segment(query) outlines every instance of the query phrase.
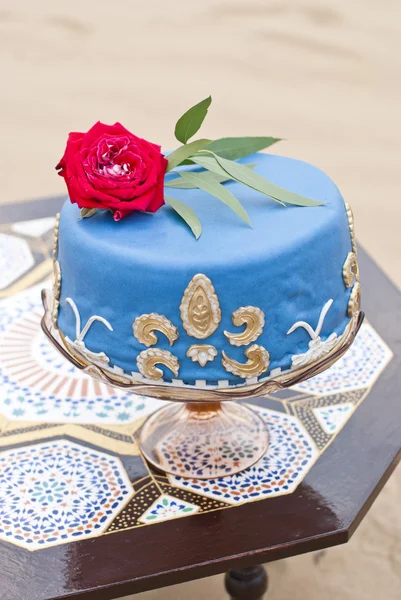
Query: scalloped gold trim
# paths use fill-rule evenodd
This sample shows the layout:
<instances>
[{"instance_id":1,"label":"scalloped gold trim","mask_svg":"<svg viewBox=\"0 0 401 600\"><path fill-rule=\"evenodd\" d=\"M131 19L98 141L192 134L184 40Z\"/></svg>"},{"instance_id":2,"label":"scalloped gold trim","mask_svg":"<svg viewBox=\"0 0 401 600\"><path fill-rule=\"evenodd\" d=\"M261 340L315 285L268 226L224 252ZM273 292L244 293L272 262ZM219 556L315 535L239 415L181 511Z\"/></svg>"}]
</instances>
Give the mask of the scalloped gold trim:
<instances>
[{"instance_id":1,"label":"scalloped gold trim","mask_svg":"<svg viewBox=\"0 0 401 600\"><path fill-rule=\"evenodd\" d=\"M56 214L56 219L54 227L53 246L53 261L52 288L53 297L51 309L52 321L54 326L57 327L57 323L59 307L59 302L61 290L61 272L60 265L57 259L58 249L59 224L60 220L60 213Z\"/></svg>"},{"instance_id":2,"label":"scalloped gold trim","mask_svg":"<svg viewBox=\"0 0 401 600\"><path fill-rule=\"evenodd\" d=\"M348 220L351 239L352 249L355 254L357 254L357 248L356 244L355 233L354 218L352 209L350 205L346 202L345 201L345 206Z\"/></svg>"},{"instance_id":3,"label":"scalloped gold trim","mask_svg":"<svg viewBox=\"0 0 401 600\"><path fill-rule=\"evenodd\" d=\"M162 315L155 313L151 313L149 314L144 314L136 318L133 324L133 333L139 342L149 347L158 343L158 338L153 331L159 331L167 337L171 347L179 336L178 330L169 319Z\"/></svg>"},{"instance_id":4,"label":"scalloped gold trim","mask_svg":"<svg viewBox=\"0 0 401 600\"><path fill-rule=\"evenodd\" d=\"M60 302L59 303L61 288L61 272L59 263L56 259L53 262L53 278L52 301L51 311L53 326L57 327L58 314Z\"/></svg>"},{"instance_id":5,"label":"scalloped gold trim","mask_svg":"<svg viewBox=\"0 0 401 600\"><path fill-rule=\"evenodd\" d=\"M53 259L56 259L58 250L58 243L59 229L60 217L60 213L57 213L55 220L54 230L53 241Z\"/></svg>"},{"instance_id":6,"label":"scalloped gold trim","mask_svg":"<svg viewBox=\"0 0 401 600\"><path fill-rule=\"evenodd\" d=\"M361 291L361 287L359 282L356 282L353 287L349 300L347 313L349 317L352 317L358 313L360 309Z\"/></svg>"},{"instance_id":7,"label":"scalloped gold trim","mask_svg":"<svg viewBox=\"0 0 401 600\"><path fill-rule=\"evenodd\" d=\"M225 370L237 376L245 379L262 375L268 368L270 361L270 356L267 350L262 346L255 344L245 350L245 355L249 360L244 364L229 358L223 350L222 354L223 356L222 363Z\"/></svg>"},{"instance_id":8,"label":"scalloped gold trim","mask_svg":"<svg viewBox=\"0 0 401 600\"><path fill-rule=\"evenodd\" d=\"M356 277L357 281L359 278L359 271L358 267L356 254L353 252L349 252L344 263L342 272L344 284L348 288L352 286Z\"/></svg>"},{"instance_id":9,"label":"scalloped gold trim","mask_svg":"<svg viewBox=\"0 0 401 600\"><path fill-rule=\"evenodd\" d=\"M189 283L184 293L180 306L180 313L184 328L188 335L200 339L204 339L208 337L217 329L221 319L221 312L217 295L210 279L203 274L196 274Z\"/></svg>"},{"instance_id":10,"label":"scalloped gold trim","mask_svg":"<svg viewBox=\"0 0 401 600\"><path fill-rule=\"evenodd\" d=\"M224 330L224 334L232 345L240 347L239 346L247 345L255 341L262 333L265 322L265 317L263 311L257 307L251 306L239 307L234 313L233 311L232 318L233 324L238 327L246 325L245 331L235 334Z\"/></svg>"},{"instance_id":11,"label":"scalloped gold trim","mask_svg":"<svg viewBox=\"0 0 401 600\"><path fill-rule=\"evenodd\" d=\"M172 371L175 377L178 377L179 369L179 363L177 358L171 352L155 348L156 349L148 349L141 352L140 353L137 358L137 364L139 372L146 378L152 380L159 380L163 378L163 372L160 368L156 368L156 364L162 364Z\"/></svg>"},{"instance_id":12,"label":"scalloped gold trim","mask_svg":"<svg viewBox=\"0 0 401 600\"><path fill-rule=\"evenodd\" d=\"M203 368L207 362L213 362L219 351L212 345L202 344L195 344L190 346L186 353L186 356L192 359L193 362L198 362Z\"/></svg>"}]
</instances>

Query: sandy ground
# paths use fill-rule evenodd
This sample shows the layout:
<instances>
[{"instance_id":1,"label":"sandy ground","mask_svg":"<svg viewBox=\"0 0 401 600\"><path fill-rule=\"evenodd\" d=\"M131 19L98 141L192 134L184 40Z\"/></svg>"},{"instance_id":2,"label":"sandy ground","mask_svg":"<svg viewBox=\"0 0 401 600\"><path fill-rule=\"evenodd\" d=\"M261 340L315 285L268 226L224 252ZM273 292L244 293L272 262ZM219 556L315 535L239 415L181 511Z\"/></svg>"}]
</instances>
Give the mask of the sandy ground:
<instances>
[{"instance_id":1,"label":"sandy ground","mask_svg":"<svg viewBox=\"0 0 401 600\"><path fill-rule=\"evenodd\" d=\"M52 169L62 154L67 132L87 130L98 118L106 122L122 121L129 129L168 148L174 146L173 129L177 117L189 106L211 93L214 101L202 133L213 138L225 135L273 135L287 139L275 151L315 163L334 179L355 211L358 238L395 282L401 285L400 118L401 92L401 3L397 0L290 0L209 0L195 1L71 0L67 3L44 0L0 0L0 204L64 192L64 184ZM350 544L327 552L290 559L270 566L271 582L270 598L368 600L379 597L399 600L401 587L401 470L397 470ZM204 581L146 594L142 598L224 597L221 576Z\"/></svg>"}]
</instances>

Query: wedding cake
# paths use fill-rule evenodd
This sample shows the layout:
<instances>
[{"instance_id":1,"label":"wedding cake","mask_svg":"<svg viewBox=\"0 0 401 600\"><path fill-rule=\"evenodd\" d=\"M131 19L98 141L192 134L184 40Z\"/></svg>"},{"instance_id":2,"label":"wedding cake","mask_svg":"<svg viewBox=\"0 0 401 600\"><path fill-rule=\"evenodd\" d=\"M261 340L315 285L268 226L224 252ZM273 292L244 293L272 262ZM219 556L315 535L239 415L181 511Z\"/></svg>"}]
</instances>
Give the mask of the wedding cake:
<instances>
[{"instance_id":1,"label":"wedding cake","mask_svg":"<svg viewBox=\"0 0 401 600\"><path fill-rule=\"evenodd\" d=\"M135 136L119 124L108 126L97 123L87 134L71 133L65 153L58 167L70 191L56 228L52 317L67 350L83 364L95 365L126 381L215 389L254 384L311 365L329 355L340 346L359 313L360 289L352 212L331 178L307 162L255 151L279 141L274 138L234 138L188 141L203 120L211 101L206 100L189 110L176 125L176 136L183 146L165 156L158 146Z\"/></svg>"}]
</instances>

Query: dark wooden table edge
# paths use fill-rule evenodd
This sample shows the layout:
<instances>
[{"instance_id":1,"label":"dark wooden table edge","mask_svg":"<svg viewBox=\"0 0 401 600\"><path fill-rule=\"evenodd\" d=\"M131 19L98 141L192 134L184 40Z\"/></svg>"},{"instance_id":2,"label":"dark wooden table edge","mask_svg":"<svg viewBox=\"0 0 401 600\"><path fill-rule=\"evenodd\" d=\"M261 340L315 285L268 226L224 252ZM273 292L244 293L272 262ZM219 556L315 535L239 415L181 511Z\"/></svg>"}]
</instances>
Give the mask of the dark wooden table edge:
<instances>
[{"instance_id":1,"label":"dark wooden table edge","mask_svg":"<svg viewBox=\"0 0 401 600\"><path fill-rule=\"evenodd\" d=\"M242 569L270 562L343 544L350 539L349 530L345 528L336 532L330 531L321 535L304 538L298 542L293 542L275 547L217 559L212 563L204 562L190 565L182 568L169 570L150 577L146 576L111 585L101 586L96 588L58 596L59 600L70 599L85 594L85 600L115 600L125 596L196 580L224 573L233 569ZM197 570L196 575L191 572L195 569ZM330 538L330 543L327 543L327 538ZM136 592L132 591L134 586Z\"/></svg>"},{"instance_id":2,"label":"dark wooden table edge","mask_svg":"<svg viewBox=\"0 0 401 600\"><path fill-rule=\"evenodd\" d=\"M256 564L263 564L344 544L350 540L393 472L401 459L401 450L394 456L387 470L366 500L359 512L353 517L348 526L335 532L329 531L324 534L303 539L298 542L290 543L267 549L263 549L249 553L239 554L219 559L212 563L200 563L177 569L165 571L151 577L147 576L112 585L108 585L84 592L86 600L114 600L119 597L143 592L158 588L162 588L215 575L221 574L232 569L245 569ZM80 596L83 592L81 591L75 594L68 593L67 595L59 596L60 600L69 599ZM196 577L192 572L196 568ZM330 543L327 543L327 538L330 538ZM135 592L131 591L135 587Z\"/></svg>"},{"instance_id":3,"label":"dark wooden table edge","mask_svg":"<svg viewBox=\"0 0 401 600\"><path fill-rule=\"evenodd\" d=\"M348 541L353 535L370 509L401 460L401 448L395 455L386 470L386 471L380 479L375 487L367 498L360 510L356 513L354 518L352 519L348 528Z\"/></svg>"}]
</instances>

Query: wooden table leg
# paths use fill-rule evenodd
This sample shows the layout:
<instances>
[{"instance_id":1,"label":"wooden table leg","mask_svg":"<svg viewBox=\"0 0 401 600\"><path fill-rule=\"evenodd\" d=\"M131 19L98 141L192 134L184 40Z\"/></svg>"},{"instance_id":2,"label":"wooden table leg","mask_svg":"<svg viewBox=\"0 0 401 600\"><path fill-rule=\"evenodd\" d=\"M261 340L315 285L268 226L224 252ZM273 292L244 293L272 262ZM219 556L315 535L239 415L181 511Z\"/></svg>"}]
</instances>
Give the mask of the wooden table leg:
<instances>
[{"instance_id":1,"label":"wooden table leg","mask_svg":"<svg viewBox=\"0 0 401 600\"><path fill-rule=\"evenodd\" d=\"M258 566L241 570L233 570L228 572L225 577L225 586L231 600L261 600L267 590L268 584L268 578L265 568L261 565Z\"/></svg>"}]
</instances>

